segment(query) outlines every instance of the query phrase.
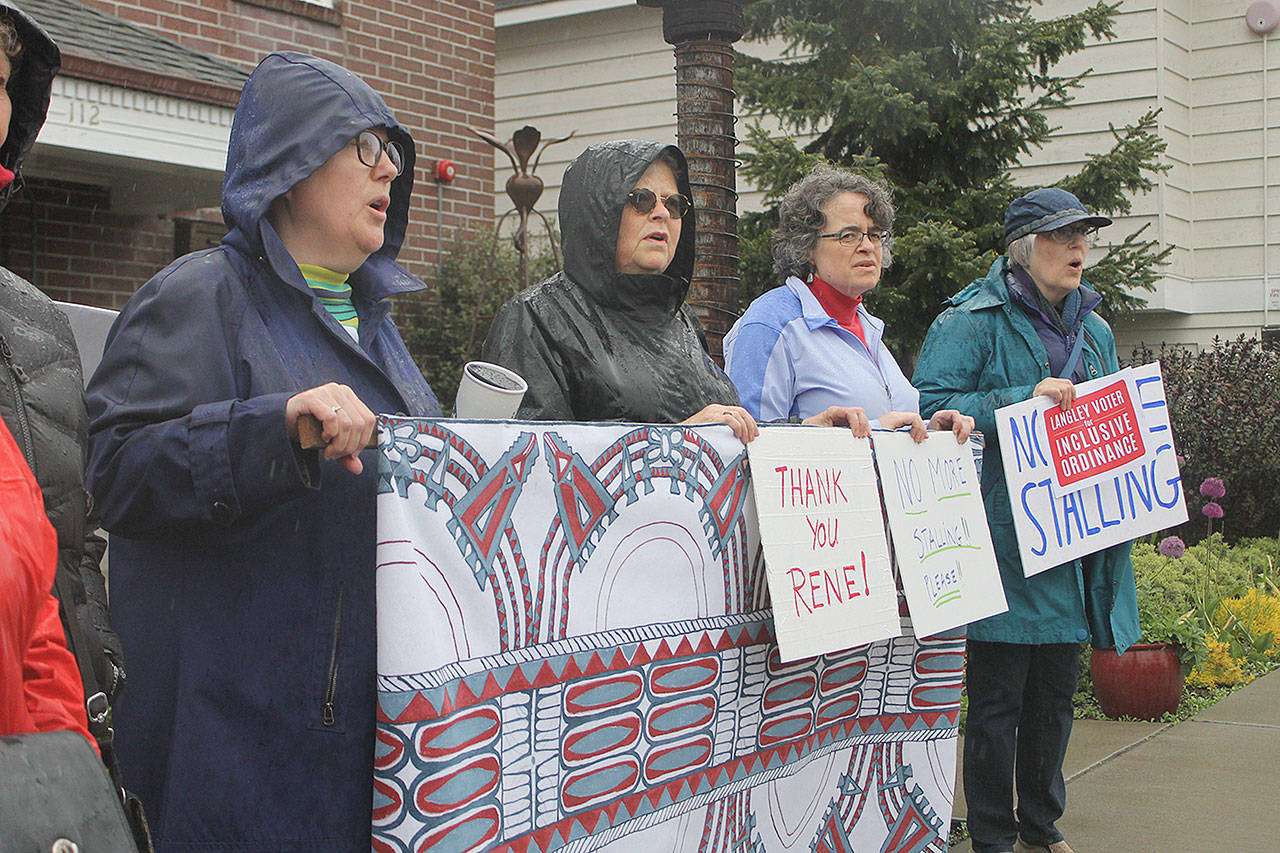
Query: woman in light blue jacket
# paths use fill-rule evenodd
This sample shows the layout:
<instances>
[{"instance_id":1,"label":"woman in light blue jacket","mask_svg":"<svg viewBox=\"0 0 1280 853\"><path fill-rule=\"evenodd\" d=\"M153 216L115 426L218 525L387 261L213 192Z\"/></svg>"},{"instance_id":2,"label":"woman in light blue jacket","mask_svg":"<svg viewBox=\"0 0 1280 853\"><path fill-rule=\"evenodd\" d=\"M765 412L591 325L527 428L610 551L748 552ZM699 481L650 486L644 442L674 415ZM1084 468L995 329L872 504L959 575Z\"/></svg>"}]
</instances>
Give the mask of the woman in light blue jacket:
<instances>
[{"instance_id":1,"label":"woman in light blue jacket","mask_svg":"<svg viewBox=\"0 0 1280 853\"><path fill-rule=\"evenodd\" d=\"M858 174L821 165L797 182L785 195L779 207L779 225L773 236L774 267L784 283L755 299L725 338L726 370L737 389L743 407L761 421L809 418L832 406L860 407L874 427L888 429L910 426L917 441L924 438L926 426L919 414L918 395L883 342L884 324L862 305L863 296L879 283L882 271L891 263L891 229L895 212L888 188ZM952 411L937 411L928 428L952 428L965 441L973 421Z\"/></svg>"}]
</instances>

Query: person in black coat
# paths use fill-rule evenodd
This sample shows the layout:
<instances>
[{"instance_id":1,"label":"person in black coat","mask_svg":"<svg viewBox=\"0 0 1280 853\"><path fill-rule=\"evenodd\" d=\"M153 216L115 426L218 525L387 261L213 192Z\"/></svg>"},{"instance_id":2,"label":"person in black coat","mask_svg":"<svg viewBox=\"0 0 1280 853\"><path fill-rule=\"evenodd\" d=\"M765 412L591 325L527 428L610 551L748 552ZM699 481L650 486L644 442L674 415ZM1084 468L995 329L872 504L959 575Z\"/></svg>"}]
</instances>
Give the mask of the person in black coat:
<instances>
[{"instance_id":1,"label":"person in black coat","mask_svg":"<svg viewBox=\"0 0 1280 853\"><path fill-rule=\"evenodd\" d=\"M623 140L590 145L566 170L558 200L565 269L508 301L496 314L483 347L483 358L518 372L530 385L516 417L533 420L622 421L644 423L727 424L744 443L759 434L755 419L739 405L737 389L709 354L703 326L685 301L693 273L696 238L696 220L685 157L679 148L641 140ZM834 406L804 421L807 425L848 426L856 436L869 436L869 422L862 408Z\"/></svg>"},{"instance_id":2,"label":"person in black coat","mask_svg":"<svg viewBox=\"0 0 1280 853\"><path fill-rule=\"evenodd\" d=\"M100 564L107 543L96 533L98 525L83 483L88 442L81 361L67 317L45 294L11 271L0 266L0 414L39 482L47 515L57 534L58 554L54 589L68 646L78 659L93 734L106 748L108 707L125 685L124 652L108 617L105 583ZM0 210L21 186L21 166L44 122L49 105L52 81L60 65L60 52L48 35L20 10L0 2L0 68L5 84L0 90Z\"/></svg>"},{"instance_id":3,"label":"person in black coat","mask_svg":"<svg viewBox=\"0 0 1280 853\"><path fill-rule=\"evenodd\" d=\"M678 148L638 139L591 145L566 169L559 197L559 217L566 268L507 302L497 313L484 344L483 358L515 370L530 384L517 416L526 420L615 420L648 423L727 423L744 442L756 435L756 423L740 405L734 385L710 357L701 323L684 302L693 273L696 227L685 158Z\"/></svg>"}]
</instances>

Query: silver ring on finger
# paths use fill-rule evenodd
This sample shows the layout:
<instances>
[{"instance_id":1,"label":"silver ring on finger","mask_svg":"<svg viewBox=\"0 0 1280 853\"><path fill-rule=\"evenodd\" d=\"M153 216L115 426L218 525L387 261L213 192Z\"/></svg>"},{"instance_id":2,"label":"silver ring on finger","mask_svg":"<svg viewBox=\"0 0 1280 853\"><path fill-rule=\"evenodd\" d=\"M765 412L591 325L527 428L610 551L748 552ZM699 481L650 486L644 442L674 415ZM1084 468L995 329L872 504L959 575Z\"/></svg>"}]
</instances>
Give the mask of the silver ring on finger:
<instances>
[{"instance_id":1,"label":"silver ring on finger","mask_svg":"<svg viewBox=\"0 0 1280 853\"><path fill-rule=\"evenodd\" d=\"M332 407L332 413L335 414L339 413L342 409L342 406L338 405L336 405Z\"/></svg>"}]
</instances>

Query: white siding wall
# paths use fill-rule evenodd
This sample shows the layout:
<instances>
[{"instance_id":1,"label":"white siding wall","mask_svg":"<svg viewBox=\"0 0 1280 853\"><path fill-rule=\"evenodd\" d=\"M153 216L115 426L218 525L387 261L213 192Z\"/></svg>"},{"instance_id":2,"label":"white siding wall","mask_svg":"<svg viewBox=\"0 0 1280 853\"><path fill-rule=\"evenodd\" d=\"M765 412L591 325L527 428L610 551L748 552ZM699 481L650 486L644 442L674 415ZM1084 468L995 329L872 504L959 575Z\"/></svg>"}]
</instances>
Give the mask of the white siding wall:
<instances>
[{"instance_id":1,"label":"white siding wall","mask_svg":"<svg viewBox=\"0 0 1280 853\"><path fill-rule=\"evenodd\" d=\"M1230 337L1280 323L1279 172L1280 48L1245 27L1243 0L1126 0L1115 23L1116 37L1066 59L1058 69L1065 74L1093 69L1071 105L1048 116L1060 129L1045 148L1028 156L1016 179L1023 183L1049 183L1079 168L1088 154L1107 150L1113 142L1108 126L1134 123L1148 109L1160 107L1160 133L1169 145L1162 161L1170 167L1153 192L1134 198L1132 212L1103 233L1118 238L1146 224L1146 233L1175 248L1146 310L1116 330L1122 355L1138 342L1206 345L1216 334ZM661 11L612 1L600 8L536 20L529 7L498 15L495 88L498 137L505 139L522 124L533 124L548 138L577 130L576 138L548 149L537 172L548 186L538 207L554 220L559 179L567 163L590 143L629 136L675 142L674 63L671 48L661 38ZM500 186L512 172L504 154L497 153L496 213L511 207ZM1045 0L1037 13L1050 17L1083 8L1087 0ZM739 212L759 208L760 194L740 183ZM775 47L739 45L740 49L776 55ZM1269 312L1263 280L1269 277L1272 294ZM565 6L569 0L541 4L547 11Z\"/></svg>"},{"instance_id":2,"label":"white siding wall","mask_svg":"<svg viewBox=\"0 0 1280 853\"><path fill-rule=\"evenodd\" d=\"M574 138L549 148L535 173L546 183L538 208L554 221L559 185L565 167L584 149L593 143L620 138L643 138L670 144L676 143L674 54L662 37L660 9L638 7L633 4L556 18L503 25L504 14L498 13L495 84L496 136L504 140L525 123L537 127L547 139L578 132ZM500 215L512 206L502 187L512 171L508 157L496 151L496 214ZM739 212L761 209L763 195L739 179ZM739 45L759 56L777 57L782 51L775 45ZM741 118L737 134L743 138L749 118Z\"/></svg>"},{"instance_id":3,"label":"white siding wall","mask_svg":"<svg viewBox=\"0 0 1280 853\"><path fill-rule=\"evenodd\" d=\"M1247 30L1243 14L1247 4L1233 0L1126 0L1117 19L1115 40L1089 47L1062 63L1063 70L1095 69L1070 107L1052 112L1049 118L1063 129L1044 149L1027 158L1021 180L1050 181L1079 166L1084 151L1102 151L1111 143L1107 123L1122 125L1135 121L1148 107L1161 107L1160 133L1169 145L1163 160L1171 168L1152 193L1135 199L1133 215L1120 219L1108 232L1118 237L1148 222L1148 232L1175 249L1146 311L1116 329L1122 355L1136 342L1205 345L1216 335L1231 337L1280 322L1277 296L1268 312L1264 279L1270 277L1274 291L1280 254L1276 244L1276 203L1280 200L1275 171L1263 178L1280 138L1275 129L1275 100L1280 82L1276 45L1266 45L1268 72L1264 75L1264 39ZM1082 0L1047 0L1038 14L1053 15L1082 8ZM1273 113L1265 119L1273 152L1264 158L1264 78Z\"/></svg>"},{"instance_id":4,"label":"white siding wall","mask_svg":"<svg viewBox=\"0 0 1280 853\"><path fill-rule=\"evenodd\" d=\"M547 148L536 171L546 187L537 207L555 223L559 185L564 169L587 145L618 138L645 138L664 143L675 144L674 58L671 47L662 39L661 10L633 5L497 28L496 40L495 98L496 136L506 141L517 128L529 124L539 129L545 138L557 138L576 130L576 137ZM496 151L496 211L499 215L513 206L502 188L512 171L509 159Z\"/></svg>"}]
</instances>

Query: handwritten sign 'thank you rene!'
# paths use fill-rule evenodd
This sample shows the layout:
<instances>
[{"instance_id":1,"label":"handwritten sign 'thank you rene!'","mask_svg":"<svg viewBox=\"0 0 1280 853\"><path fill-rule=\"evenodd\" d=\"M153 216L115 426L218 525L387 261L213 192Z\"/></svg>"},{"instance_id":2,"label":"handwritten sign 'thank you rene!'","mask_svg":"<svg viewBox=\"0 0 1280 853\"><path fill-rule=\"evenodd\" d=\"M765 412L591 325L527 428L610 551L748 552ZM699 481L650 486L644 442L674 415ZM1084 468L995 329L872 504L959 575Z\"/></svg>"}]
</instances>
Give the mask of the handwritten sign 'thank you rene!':
<instances>
[{"instance_id":1,"label":"handwritten sign 'thank you rene!'","mask_svg":"<svg viewBox=\"0 0 1280 853\"><path fill-rule=\"evenodd\" d=\"M1077 399L1067 411L1044 396L995 410L1001 455L1022 562L1028 577L1079 557L1184 522L1187 516L1164 390L1158 361L1076 385Z\"/></svg>"},{"instance_id":2,"label":"handwritten sign 'thank you rene!'","mask_svg":"<svg viewBox=\"0 0 1280 853\"><path fill-rule=\"evenodd\" d=\"M755 498L780 658L786 662L901 635L896 590L892 577L869 439L855 439L847 429L798 426L771 426L748 445Z\"/></svg>"}]
</instances>

